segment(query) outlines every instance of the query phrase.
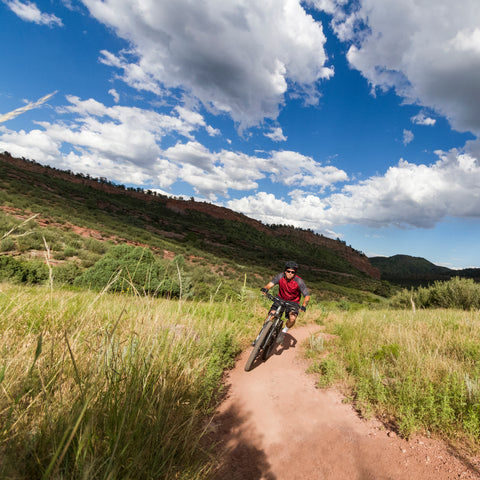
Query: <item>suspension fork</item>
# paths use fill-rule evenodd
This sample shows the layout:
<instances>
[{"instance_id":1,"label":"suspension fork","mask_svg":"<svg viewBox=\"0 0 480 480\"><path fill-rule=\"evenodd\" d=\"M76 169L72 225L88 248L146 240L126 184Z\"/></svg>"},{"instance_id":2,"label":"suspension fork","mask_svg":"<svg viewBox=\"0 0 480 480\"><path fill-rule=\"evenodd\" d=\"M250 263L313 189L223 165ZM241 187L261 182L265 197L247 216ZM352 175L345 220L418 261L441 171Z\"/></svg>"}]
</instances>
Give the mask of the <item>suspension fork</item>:
<instances>
[{"instance_id":1,"label":"suspension fork","mask_svg":"<svg viewBox=\"0 0 480 480\"><path fill-rule=\"evenodd\" d=\"M283 312L282 308L280 305L275 313L272 320L273 321L273 325L267 338L265 341L265 345L269 345L275 339L278 334L280 329L283 325L283 321L281 318L281 316Z\"/></svg>"}]
</instances>

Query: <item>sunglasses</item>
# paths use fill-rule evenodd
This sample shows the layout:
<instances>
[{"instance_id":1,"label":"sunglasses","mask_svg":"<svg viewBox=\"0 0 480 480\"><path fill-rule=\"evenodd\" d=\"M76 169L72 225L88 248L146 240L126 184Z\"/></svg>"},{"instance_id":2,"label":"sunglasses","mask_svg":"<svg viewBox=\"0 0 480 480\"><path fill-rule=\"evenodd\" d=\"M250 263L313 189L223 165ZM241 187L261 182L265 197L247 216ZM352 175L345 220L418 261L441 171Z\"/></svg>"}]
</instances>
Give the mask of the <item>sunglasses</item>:
<instances>
[{"instance_id":1,"label":"sunglasses","mask_svg":"<svg viewBox=\"0 0 480 480\"><path fill-rule=\"evenodd\" d=\"M293 273L293 274L297 272L294 270L285 270L286 273Z\"/></svg>"}]
</instances>

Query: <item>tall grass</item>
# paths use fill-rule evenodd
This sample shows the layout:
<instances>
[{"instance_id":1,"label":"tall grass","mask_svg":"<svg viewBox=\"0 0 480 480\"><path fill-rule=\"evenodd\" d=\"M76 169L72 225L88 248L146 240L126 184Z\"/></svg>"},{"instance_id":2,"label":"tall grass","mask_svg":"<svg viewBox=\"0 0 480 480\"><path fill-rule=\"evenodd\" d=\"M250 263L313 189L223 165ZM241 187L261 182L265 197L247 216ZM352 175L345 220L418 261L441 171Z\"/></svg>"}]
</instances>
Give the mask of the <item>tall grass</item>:
<instances>
[{"instance_id":1,"label":"tall grass","mask_svg":"<svg viewBox=\"0 0 480 480\"><path fill-rule=\"evenodd\" d=\"M248 313L241 303L192 303L128 296L71 291L44 287L22 287L0 282L0 478L49 479L70 478L106 479L127 478L202 479L208 474L208 452L202 439L208 428L208 418L220 386L223 369L229 366L239 347L237 340L248 330Z\"/></svg>"},{"instance_id":2,"label":"tall grass","mask_svg":"<svg viewBox=\"0 0 480 480\"><path fill-rule=\"evenodd\" d=\"M312 369L320 374L318 383L323 384L348 379L356 407L365 415L376 413L395 423L400 433L407 438L415 432L434 433L451 438L460 438L478 442L480 438L480 312L436 309L413 312L403 311L364 311L330 315L326 322L327 330L338 337L335 341L325 342L325 350L317 359Z\"/></svg>"}]
</instances>

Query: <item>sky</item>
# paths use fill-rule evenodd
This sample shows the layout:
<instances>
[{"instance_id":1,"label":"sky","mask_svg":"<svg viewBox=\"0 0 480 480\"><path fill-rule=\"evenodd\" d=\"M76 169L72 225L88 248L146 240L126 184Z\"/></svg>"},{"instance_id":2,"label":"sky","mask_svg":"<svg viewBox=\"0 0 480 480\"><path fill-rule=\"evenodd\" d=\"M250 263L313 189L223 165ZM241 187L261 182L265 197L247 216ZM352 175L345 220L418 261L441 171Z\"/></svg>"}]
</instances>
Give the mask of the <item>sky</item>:
<instances>
[{"instance_id":1,"label":"sky","mask_svg":"<svg viewBox=\"0 0 480 480\"><path fill-rule=\"evenodd\" d=\"M171 0L0 0L0 150L58 168L108 179L114 183L214 203L269 224L288 224L340 240L369 256L413 255L450 268L480 267L480 91L480 1L474 0Z\"/></svg>"}]
</instances>

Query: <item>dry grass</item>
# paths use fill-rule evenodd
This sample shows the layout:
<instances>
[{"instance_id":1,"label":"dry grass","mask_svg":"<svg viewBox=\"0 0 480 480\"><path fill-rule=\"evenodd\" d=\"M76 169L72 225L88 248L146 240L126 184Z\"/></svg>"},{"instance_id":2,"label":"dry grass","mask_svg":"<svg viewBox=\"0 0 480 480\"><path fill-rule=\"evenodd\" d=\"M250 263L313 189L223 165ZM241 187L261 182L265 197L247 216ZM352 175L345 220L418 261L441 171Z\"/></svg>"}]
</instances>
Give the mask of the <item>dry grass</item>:
<instances>
[{"instance_id":1,"label":"dry grass","mask_svg":"<svg viewBox=\"0 0 480 480\"><path fill-rule=\"evenodd\" d=\"M201 442L212 403L219 388L222 372L237 351L236 338L248 329L245 322L246 315L234 315L239 310L228 304L179 302L139 297L59 290L48 287L19 287L4 283L0 287L0 425L0 477L21 479L50 478L205 478L208 454L202 448Z\"/></svg>"}]
</instances>

